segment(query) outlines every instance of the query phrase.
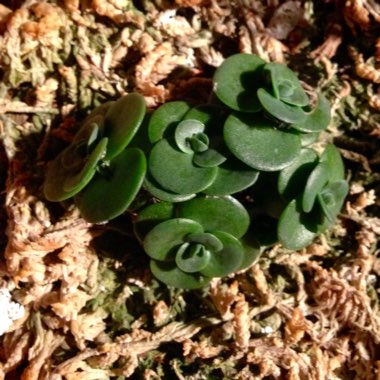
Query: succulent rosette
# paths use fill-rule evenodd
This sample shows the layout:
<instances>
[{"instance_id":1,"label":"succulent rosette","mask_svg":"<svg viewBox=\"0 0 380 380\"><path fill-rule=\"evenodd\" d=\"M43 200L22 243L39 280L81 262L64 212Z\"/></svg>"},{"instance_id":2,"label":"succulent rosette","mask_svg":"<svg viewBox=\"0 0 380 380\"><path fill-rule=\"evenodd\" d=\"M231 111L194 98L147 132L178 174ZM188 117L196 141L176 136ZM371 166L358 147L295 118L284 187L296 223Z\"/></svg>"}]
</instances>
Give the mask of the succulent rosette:
<instances>
[{"instance_id":1,"label":"succulent rosette","mask_svg":"<svg viewBox=\"0 0 380 380\"><path fill-rule=\"evenodd\" d=\"M106 103L93 111L86 119L74 137L72 142L49 164L43 188L45 197L50 201L62 201L75 196L75 200L84 218L90 222L103 222L122 214L131 203L141 187L146 171L146 160L145 155L141 149L127 147L139 128L144 118L146 106L144 98L136 93L132 93L112 102Z\"/></svg>"},{"instance_id":2,"label":"succulent rosette","mask_svg":"<svg viewBox=\"0 0 380 380\"><path fill-rule=\"evenodd\" d=\"M212 196L201 196L184 202L175 204L167 202L161 202L149 206L139 213L135 225L135 231L145 250L151 259L150 267L155 277L168 285L183 288L196 288L204 286L214 277L223 277L250 264L259 254L259 248L253 244L248 248L246 242L241 240L247 232L250 223L249 216L243 205L231 196L218 197Z\"/></svg>"},{"instance_id":3,"label":"succulent rosette","mask_svg":"<svg viewBox=\"0 0 380 380\"><path fill-rule=\"evenodd\" d=\"M153 113L148 126L148 134L150 142L153 146L149 155L149 170L145 182L145 187L155 196L160 199L173 202L183 201L192 198L198 193L203 193L211 195L221 195L232 194L248 187L254 183L258 176L258 171L232 157L223 140L221 131L226 115L225 109L217 105L202 105L191 108L186 102L176 101L164 104Z\"/></svg>"},{"instance_id":4,"label":"succulent rosette","mask_svg":"<svg viewBox=\"0 0 380 380\"><path fill-rule=\"evenodd\" d=\"M262 171L278 171L289 165L299 154L302 147L311 143L318 137L319 133L327 127L330 121L330 111L329 104L323 95L319 95L315 107L311 106L309 99L295 73L285 65L276 63L267 63L255 55L245 54L236 54L226 59L216 71L214 77L214 90L217 98L233 111L226 120L224 127L224 139L227 146L238 159L253 168Z\"/></svg>"}]
</instances>

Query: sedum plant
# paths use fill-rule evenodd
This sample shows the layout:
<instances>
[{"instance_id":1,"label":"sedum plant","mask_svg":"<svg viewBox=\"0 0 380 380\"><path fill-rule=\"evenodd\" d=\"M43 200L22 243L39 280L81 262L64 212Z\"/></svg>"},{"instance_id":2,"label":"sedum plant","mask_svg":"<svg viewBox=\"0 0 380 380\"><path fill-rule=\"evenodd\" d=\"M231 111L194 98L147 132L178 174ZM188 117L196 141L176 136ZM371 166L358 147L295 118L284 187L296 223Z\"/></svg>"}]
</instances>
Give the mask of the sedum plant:
<instances>
[{"instance_id":1,"label":"sedum plant","mask_svg":"<svg viewBox=\"0 0 380 380\"><path fill-rule=\"evenodd\" d=\"M107 103L94 110L87 118L69 145L49 164L43 188L46 199L50 201L62 201L75 196L75 201L85 219L93 223L103 222L116 217L125 211L131 203L139 191L145 176L146 168L146 160L145 155L141 149L127 147L142 123L145 113L145 99L139 94L133 93L120 98L114 102Z\"/></svg>"},{"instance_id":2,"label":"sedum plant","mask_svg":"<svg viewBox=\"0 0 380 380\"><path fill-rule=\"evenodd\" d=\"M184 202L174 204L167 202L156 203L145 208L138 216L135 222L135 231L145 250L151 259L150 266L153 274L160 280L169 285L182 288L197 288L205 285L214 277L222 277L247 266L258 256L259 252L257 245L248 246L246 241L242 240L248 229L250 221L248 213L241 203L230 196L219 197L213 196L201 196Z\"/></svg>"},{"instance_id":3,"label":"sedum plant","mask_svg":"<svg viewBox=\"0 0 380 380\"><path fill-rule=\"evenodd\" d=\"M205 285L214 277L222 277L251 265L265 247L278 243L291 250L304 248L334 223L348 192L348 185L344 178L343 162L336 147L330 143L320 155L313 148L313 144L330 123L330 106L323 94L307 93L295 73L284 64L268 63L252 54L236 54L227 58L215 72L210 103L195 105L182 101L169 101L153 111L146 112L144 99L141 95L134 93L99 107L88 116L70 144L50 163L44 185L45 197L51 201L61 201L73 197L84 218L90 222L104 222L121 214L128 209L139 193L139 204L151 204L138 210L134 227L135 234L150 259L152 273L160 280L168 285L185 288L197 288Z\"/></svg>"}]
</instances>

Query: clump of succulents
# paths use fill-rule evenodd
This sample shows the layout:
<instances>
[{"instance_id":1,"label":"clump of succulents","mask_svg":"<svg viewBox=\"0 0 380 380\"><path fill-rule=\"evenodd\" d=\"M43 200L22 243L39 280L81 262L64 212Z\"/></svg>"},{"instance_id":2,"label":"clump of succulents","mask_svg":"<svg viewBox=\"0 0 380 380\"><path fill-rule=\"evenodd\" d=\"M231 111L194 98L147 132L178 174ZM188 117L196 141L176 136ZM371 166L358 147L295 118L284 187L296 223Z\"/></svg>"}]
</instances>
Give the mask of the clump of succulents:
<instances>
[{"instance_id":1,"label":"clump of succulents","mask_svg":"<svg viewBox=\"0 0 380 380\"><path fill-rule=\"evenodd\" d=\"M91 222L102 222L120 215L129 207L142 187L144 196L151 205L139 211L135 222L135 233L151 261L151 272L162 282L176 287L193 288L204 286L214 277L222 277L247 267L258 257L263 248L279 242L287 249L301 249L334 223L348 191L342 159L334 145L329 144L319 156L311 145L330 122L330 108L327 99L321 94L309 96L293 71L283 64L267 63L255 55L237 54L226 59L214 73L214 102L195 106L183 101L168 102L150 113L146 113L144 100L139 94L132 94L100 107L87 118L69 146L50 164L44 187L47 200L59 201L75 196L75 200L84 218Z\"/></svg>"}]
</instances>

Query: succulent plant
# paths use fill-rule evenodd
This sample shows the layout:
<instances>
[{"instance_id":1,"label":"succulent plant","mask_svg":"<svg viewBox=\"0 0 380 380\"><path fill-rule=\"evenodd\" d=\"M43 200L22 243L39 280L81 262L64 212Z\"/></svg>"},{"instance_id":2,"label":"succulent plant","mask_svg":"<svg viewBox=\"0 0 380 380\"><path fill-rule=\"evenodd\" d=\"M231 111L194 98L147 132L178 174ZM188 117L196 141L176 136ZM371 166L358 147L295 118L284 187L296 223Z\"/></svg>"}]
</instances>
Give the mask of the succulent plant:
<instances>
[{"instance_id":1,"label":"succulent plant","mask_svg":"<svg viewBox=\"0 0 380 380\"><path fill-rule=\"evenodd\" d=\"M84 218L90 222L103 222L122 214L131 204L143 186L142 204L154 203L140 210L134 204L137 215L133 230L150 259L152 272L161 281L174 287L197 288L205 285L214 277L221 277L245 268L253 263L265 247L278 243L291 250L301 249L334 223L348 191L342 159L335 145L329 144L319 156L311 146L330 123L330 105L322 94L308 94L293 71L284 64L267 63L257 56L248 54L235 54L226 59L214 73L212 102L195 106L183 101L170 101L147 113L142 95L134 93L99 107L88 116L70 144L50 163L44 185L45 197L51 201L60 201L73 197Z\"/></svg>"},{"instance_id":2,"label":"succulent plant","mask_svg":"<svg viewBox=\"0 0 380 380\"><path fill-rule=\"evenodd\" d=\"M74 137L72 142L49 164L43 188L45 197L50 201L62 201L75 196L75 201L85 219L94 223L106 221L119 215L129 206L141 187L146 171L146 157L140 148L126 148L140 126L145 114L145 99L137 93L132 93L112 102L106 103L93 111L86 119Z\"/></svg>"},{"instance_id":3,"label":"succulent plant","mask_svg":"<svg viewBox=\"0 0 380 380\"><path fill-rule=\"evenodd\" d=\"M185 202L175 204L167 202L157 203L149 206L139 213L135 223L135 231L145 250L151 259L150 267L155 277L169 285L184 288L197 288L205 285L214 277L223 277L251 263L259 255L259 249L255 246L247 247L247 243L240 240L245 234L250 223L248 214L242 204L230 196L219 197L213 196L200 196Z\"/></svg>"}]
</instances>

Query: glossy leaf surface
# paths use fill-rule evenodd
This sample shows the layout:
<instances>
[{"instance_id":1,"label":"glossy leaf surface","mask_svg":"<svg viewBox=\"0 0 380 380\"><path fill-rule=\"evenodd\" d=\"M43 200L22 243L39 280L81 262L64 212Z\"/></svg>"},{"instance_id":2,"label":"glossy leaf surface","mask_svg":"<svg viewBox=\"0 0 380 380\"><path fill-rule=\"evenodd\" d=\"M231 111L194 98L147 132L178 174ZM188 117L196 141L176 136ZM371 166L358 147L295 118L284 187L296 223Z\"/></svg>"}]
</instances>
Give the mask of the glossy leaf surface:
<instances>
[{"instance_id":1,"label":"glossy leaf surface","mask_svg":"<svg viewBox=\"0 0 380 380\"><path fill-rule=\"evenodd\" d=\"M341 156L337 147L332 144L326 146L325 150L321 156L320 161L326 163L328 167L328 176L329 182L332 182L344 179L344 164Z\"/></svg>"},{"instance_id":2,"label":"glossy leaf surface","mask_svg":"<svg viewBox=\"0 0 380 380\"><path fill-rule=\"evenodd\" d=\"M140 150L136 148L131 148L125 150L112 161L110 169L106 176L99 173L96 174L91 181L76 200L78 206L83 217L88 221L92 223L98 223L110 220L118 216L124 212L132 202L140 189L144 179L146 171L146 159L144 153Z\"/></svg>"},{"instance_id":3,"label":"glossy leaf surface","mask_svg":"<svg viewBox=\"0 0 380 380\"><path fill-rule=\"evenodd\" d=\"M311 173L307 180L304 190L302 198L302 207L303 211L307 212L311 211L314 205L317 196L321 191L328 181L328 177L329 173L327 164L324 162L319 162L318 164Z\"/></svg>"},{"instance_id":4,"label":"glossy leaf surface","mask_svg":"<svg viewBox=\"0 0 380 380\"><path fill-rule=\"evenodd\" d=\"M257 56L248 54L237 54L231 56L224 61L215 72L213 80L217 97L225 104L234 110L244 112L257 112L261 107L257 97L256 91L259 85L258 80L260 77L259 71L266 62Z\"/></svg>"},{"instance_id":5,"label":"glossy leaf surface","mask_svg":"<svg viewBox=\"0 0 380 380\"><path fill-rule=\"evenodd\" d=\"M201 272L204 275L208 277L222 277L227 275L231 273L237 269L241 264L243 260L244 251L242 246L238 239L231 235L227 233L219 231L213 231L213 234L222 242L223 246L221 250L214 252L210 255L210 259L206 266Z\"/></svg>"},{"instance_id":6,"label":"glossy leaf surface","mask_svg":"<svg viewBox=\"0 0 380 380\"><path fill-rule=\"evenodd\" d=\"M125 149L128 144L132 139L138 130L144 118L146 109L146 105L144 97L137 93L131 93L120 98L110 106L105 116L104 123L104 135L109 138L107 153L105 159L109 160L115 157Z\"/></svg>"},{"instance_id":7,"label":"glossy leaf surface","mask_svg":"<svg viewBox=\"0 0 380 380\"><path fill-rule=\"evenodd\" d=\"M307 215L302 210L297 200L292 200L288 205L281 216L278 223L278 236L279 240L284 247L294 250L298 250L310 244L317 234L311 230L309 226L315 224L315 221L309 220Z\"/></svg>"},{"instance_id":8,"label":"glossy leaf surface","mask_svg":"<svg viewBox=\"0 0 380 380\"><path fill-rule=\"evenodd\" d=\"M258 98L261 104L265 111L279 120L283 122L291 124L303 122L306 118L306 113L302 109L302 108L284 103L282 100L278 99L272 95L266 90L262 88L260 88L257 93Z\"/></svg>"},{"instance_id":9,"label":"glossy leaf surface","mask_svg":"<svg viewBox=\"0 0 380 380\"><path fill-rule=\"evenodd\" d=\"M152 260L151 259L150 268L154 276L159 280L167 285L172 286L177 288L190 289L195 289L203 287L207 285L211 279L197 273L192 274L181 271L174 262L163 262Z\"/></svg>"},{"instance_id":10,"label":"glossy leaf surface","mask_svg":"<svg viewBox=\"0 0 380 380\"><path fill-rule=\"evenodd\" d=\"M311 133L320 132L326 129L329 124L331 119L330 114L330 106L328 101L323 95L319 95L316 107L309 114L308 112L306 119L302 122L293 124L292 127L303 132L309 132Z\"/></svg>"},{"instance_id":11,"label":"glossy leaf surface","mask_svg":"<svg viewBox=\"0 0 380 380\"><path fill-rule=\"evenodd\" d=\"M318 156L313 150L309 149L302 149L300 153L290 165L286 167L279 173L278 182L278 189L280 194L287 199L291 199L295 198L298 194L302 193L305 187L307 179L314 168L317 164L318 160Z\"/></svg>"},{"instance_id":12,"label":"glossy leaf surface","mask_svg":"<svg viewBox=\"0 0 380 380\"><path fill-rule=\"evenodd\" d=\"M205 246L201 244L183 243L178 250L175 257L175 261L178 267L183 271L187 273L193 273L198 272L205 268L210 261L211 253Z\"/></svg>"},{"instance_id":13,"label":"glossy leaf surface","mask_svg":"<svg viewBox=\"0 0 380 380\"><path fill-rule=\"evenodd\" d=\"M177 126L175 130L175 134L174 134L177 147L184 153L192 153L196 151L192 146L190 140L192 138L195 136L203 133L205 128L204 124L197 120L191 119L187 119L189 120L184 120L180 122Z\"/></svg>"},{"instance_id":14,"label":"glossy leaf surface","mask_svg":"<svg viewBox=\"0 0 380 380\"><path fill-rule=\"evenodd\" d=\"M259 175L258 171L233 158L229 158L226 162L219 166L216 178L211 185L203 191L204 194L211 195L218 195L220 196L232 194L239 192L249 187L255 183Z\"/></svg>"},{"instance_id":15,"label":"glossy leaf surface","mask_svg":"<svg viewBox=\"0 0 380 380\"><path fill-rule=\"evenodd\" d=\"M165 138L156 143L151 152L149 159L149 164L150 172L154 179L167 191L182 194L190 194L200 192L211 184L216 176L217 172L217 167L206 168L202 168L194 165L193 160L193 154L184 153L174 148Z\"/></svg>"},{"instance_id":16,"label":"glossy leaf surface","mask_svg":"<svg viewBox=\"0 0 380 380\"><path fill-rule=\"evenodd\" d=\"M195 221L202 225L206 232L221 231L226 232L238 238L244 235L248 228L250 222L248 213L241 203L231 196L219 197L205 196L207 197L198 197L178 205L178 215L182 218L187 218Z\"/></svg>"},{"instance_id":17,"label":"glossy leaf surface","mask_svg":"<svg viewBox=\"0 0 380 380\"><path fill-rule=\"evenodd\" d=\"M343 180L338 180L333 182L328 183L318 196L318 199L320 206L328 220L328 225L332 224L335 220L343 205L344 200L348 193L349 187L347 182Z\"/></svg>"},{"instance_id":18,"label":"glossy leaf surface","mask_svg":"<svg viewBox=\"0 0 380 380\"><path fill-rule=\"evenodd\" d=\"M274 93L276 98L281 99L283 102L300 107L308 105L309 100L298 78L294 72L289 68L285 65L277 63L271 62L264 65L264 71L269 72Z\"/></svg>"},{"instance_id":19,"label":"glossy leaf surface","mask_svg":"<svg viewBox=\"0 0 380 380\"><path fill-rule=\"evenodd\" d=\"M163 222L154 227L145 237L143 245L146 252L153 259L161 261L174 260L175 256L175 252L174 248L181 246L185 241L186 236L190 234L199 233L203 232L202 225L193 220L181 218L175 218Z\"/></svg>"},{"instance_id":20,"label":"glossy leaf surface","mask_svg":"<svg viewBox=\"0 0 380 380\"><path fill-rule=\"evenodd\" d=\"M232 114L227 119L224 128L224 136L226 144L233 154L240 160L252 168L264 171L275 171L280 170L289 165L299 154L301 147L299 136L284 129L276 129L270 121L256 116L250 117L244 117Z\"/></svg>"},{"instance_id":21,"label":"glossy leaf surface","mask_svg":"<svg viewBox=\"0 0 380 380\"><path fill-rule=\"evenodd\" d=\"M164 104L154 111L148 125L148 134L150 142L153 144L166 137L173 135L174 129L178 123L182 120L184 116L190 109L190 107L187 102L183 101L173 101Z\"/></svg>"}]
</instances>

